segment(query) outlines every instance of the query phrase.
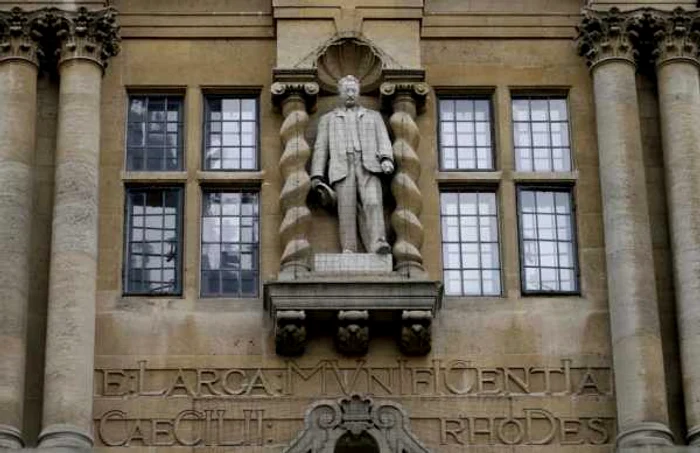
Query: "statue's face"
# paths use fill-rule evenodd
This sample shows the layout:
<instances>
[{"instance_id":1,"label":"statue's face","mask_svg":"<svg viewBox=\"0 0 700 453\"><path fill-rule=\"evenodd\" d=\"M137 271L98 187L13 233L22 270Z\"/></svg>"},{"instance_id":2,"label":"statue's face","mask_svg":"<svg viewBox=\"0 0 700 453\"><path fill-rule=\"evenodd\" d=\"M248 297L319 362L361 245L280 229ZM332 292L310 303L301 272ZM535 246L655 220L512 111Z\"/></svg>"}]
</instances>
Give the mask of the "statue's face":
<instances>
[{"instance_id":1,"label":"statue's face","mask_svg":"<svg viewBox=\"0 0 700 453\"><path fill-rule=\"evenodd\" d=\"M347 107L354 107L357 103L357 99L359 95L359 84L353 81L345 81L339 88L339 92L340 98L343 104Z\"/></svg>"}]
</instances>

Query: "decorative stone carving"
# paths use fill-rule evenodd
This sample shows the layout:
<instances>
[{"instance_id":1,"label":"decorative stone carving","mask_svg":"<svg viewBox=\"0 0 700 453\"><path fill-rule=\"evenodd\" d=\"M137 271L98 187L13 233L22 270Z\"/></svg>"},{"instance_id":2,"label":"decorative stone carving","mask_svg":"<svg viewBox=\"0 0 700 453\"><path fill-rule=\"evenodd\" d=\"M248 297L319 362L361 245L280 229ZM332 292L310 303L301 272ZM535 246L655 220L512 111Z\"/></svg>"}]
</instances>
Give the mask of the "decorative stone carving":
<instances>
[{"instance_id":1,"label":"decorative stone carving","mask_svg":"<svg viewBox=\"0 0 700 453\"><path fill-rule=\"evenodd\" d=\"M663 64L671 60L686 60L698 65L698 53L700 41L700 11L688 12L679 7L671 12L662 11L651 9L645 9L635 15L632 26L636 40L635 45L644 63L650 63Z\"/></svg>"},{"instance_id":2,"label":"decorative stone carving","mask_svg":"<svg viewBox=\"0 0 700 453\"><path fill-rule=\"evenodd\" d=\"M369 436L376 442L379 452L384 453L429 453L428 449L414 436L410 429L408 416L399 404L385 401L375 404L371 398L353 395L349 398L343 398L336 401L328 400L319 401L311 405L305 414L304 429L283 453L333 453L338 440L346 435L358 437Z\"/></svg>"},{"instance_id":3,"label":"decorative stone carving","mask_svg":"<svg viewBox=\"0 0 700 453\"><path fill-rule=\"evenodd\" d=\"M402 352L407 355L425 355L429 353L431 349L431 327L433 316L430 311L418 310L406 311L402 313L401 331L399 345Z\"/></svg>"},{"instance_id":4,"label":"decorative stone carving","mask_svg":"<svg viewBox=\"0 0 700 453\"><path fill-rule=\"evenodd\" d=\"M85 59L93 61L105 68L109 59L119 53L120 47L119 27L117 23L117 10L110 8L94 11L89 11L84 7L80 7L74 12L61 11L53 9L48 11L47 22L53 22L56 30L56 37L60 40L59 59L58 64L73 59Z\"/></svg>"},{"instance_id":5,"label":"decorative stone carving","mask_svg":"<svg viewBox=\"0 0 700 453\"><path fill-rule=\"evenodd\" d=\"M351 310L347 311L340 311L338 314L338 322L339 324L336 339L336 347L342 353L350 355L363 355L367 353L369 345L369 325L368 327L369 313L367 310Z\"/></svg>"},{"instance_id":6,"label":"decorative stone carving","mask_svg":"<svg viewBox=\"0 0 700 453\"><path fill-rule=\"evenodd\" d=\"M421 251L424 232L419 216L422 210L422 195L417 184L421 171L420 161L416 151L420 140L420 133L415 120L417 113L424 105L429 89L428 85L422 82L385 82L380 89L384 103L392 106L393 113L390 119L390 124L394 135L393 150L394 159L398 167L392 181L391 189L396 201L396 207L390 220L396 235L396 241L393 247L393 253L396 270L408 276L425 276Z\"/></svg>"},{"instance_id":7,"label":"decorative stone carving","mask_svg":"<svg viewBox=\"0 0 700 453\"><path fill-rule=\"evenodd\" d=\"M308 238L311 214L306 204L306 200L310 189L310 182L306 167L310 154L310 147L305 138L305 133L309 119L307 111L313 109L319 89L317 83L305 81L297 82L276 82L272 84L271 90L274 103L281 108L284 120L279 132L284 148L279 163L284 182L279 198L283 216L279 231L283 247L281 262L281 275L294 277L299 272L308 272L310 268L311 247Z\"/></svg>"},{"instance_id":8,"label":"decorative stone carving","mask_svg":"<svg viewBox=\"0 0 700 453\"><path fill-rule=\"evenodd\" d=\"M38 66L42 51L39 42L42 36L42 23L40 19L41 13L35 12L27 13L18 7L14 7L11 11L0 11L0 62L8 60L24 60Z\"/></svg>"},{"instance_id":9,"label":"decorative stone carving","mask_svg":"<svg viewBox=\"0 0 700 453\"><path fill-rule=\"evenodd\" d=\"M401 68L397 62L372 42L361 35L355 34L341 34L333 37L321 45L295 65L295 68L316 68L321 89L331 93L337 93L337 81L347 74L354 74L360 81L360 85L363 93L375 91L382 81L383 71L389 68Z\"/></svg>"},{"instance_id":10,"label":"decorative stone carving","mask_svg":"<svg viewBox=\"0 0 700 453\"><path fill-rule=\"evenodd\" d=\"M593 67L607 60L626 60L634 64L636 52L631 40L636 33L631 27L634 19L630 14L621 12L618 8L613 8L606 12L602 11L586 10L583 20L577 28L578 34L576 39L579 55L585 58L589 67Z\"/></svg>"},{"instance_id":11,"label":"decorative stone carving","mask_svg":"<svg viewBox=\"0 0 700 453\"><path fill-rule=\"evenodd\" d=\"M275 340L277 354L285 356L294 356L301 355L304 351L306 343L307 335L305 323L306 315L304 311L297 311L289 310L287 311L280 311L276 313Z\"/></svg>"}]
</instances>

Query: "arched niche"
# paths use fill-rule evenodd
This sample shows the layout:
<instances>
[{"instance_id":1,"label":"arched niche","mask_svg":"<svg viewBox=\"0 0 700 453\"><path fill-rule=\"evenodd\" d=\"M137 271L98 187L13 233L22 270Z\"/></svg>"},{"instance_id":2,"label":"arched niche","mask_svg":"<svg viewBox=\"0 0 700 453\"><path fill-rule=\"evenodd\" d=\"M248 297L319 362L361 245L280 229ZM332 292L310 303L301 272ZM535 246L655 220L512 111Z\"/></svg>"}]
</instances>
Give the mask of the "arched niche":
<instances>
[{"instance_id":1,"label":"arched niche","mask_svg":"<svg viewBox=\"0 0 700 453\"><path fill-rule=\"evenodd\" d=\"M384 401L375 403L371 398L357 395L335 401L324 400L313 403L306 411L303 430L284 451L284 453L429 453L431 452L417 439L410 429L409 417L398 403Z\"/></svg>"}]
</instances>

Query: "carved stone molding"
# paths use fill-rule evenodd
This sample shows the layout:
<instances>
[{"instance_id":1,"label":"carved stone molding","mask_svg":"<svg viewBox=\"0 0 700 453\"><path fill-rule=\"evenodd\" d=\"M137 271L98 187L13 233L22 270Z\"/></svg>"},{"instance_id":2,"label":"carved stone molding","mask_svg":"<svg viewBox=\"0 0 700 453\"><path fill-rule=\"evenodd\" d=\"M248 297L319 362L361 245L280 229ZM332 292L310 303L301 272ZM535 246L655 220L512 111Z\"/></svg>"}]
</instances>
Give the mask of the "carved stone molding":
<instances>
[{"instance_id":1,"label":"carved stone molding","mask_svg":"<svg viewBox=\"0 0 700 453\"><path fill-rule=\"evenodd\" d=\"M420 132L414 119L425 103L426 96L429 92L429 86L422 82L405 82L394 81L383 83L380 88L383 104L390 105L393 112L390 118L390 124L394 137L393 147L394 159L397 167L391 185L391 189L396 201L396 206L391 218L392 226L397 236L392 251L395 261L395 267L398 272L408 276L423 277L425 273L421 251L424 235L424 229L419 217L422 210L422 196L417 182L421 172L420 160L417 153L417 148L420 141Z\"/></svg>"},{"instance_id":2,"label":"carved stone molding","mask_svg":"<svg viewBox=\"0 0 700 453\"><path fill-rule=\"evenodd\" d=\"M602 11L586 10L581 24L577 27L578 35L576 39L579 54L586 59L588 66L592 68L601 63L612 60L623 60L635 64L636 50L631 41L636 33L632 26L634 22L634 16L628 13L623 13L617 8L613 8L608 11Z\"/></svg>"},{"instance_id":3,"label":"carved stone molding","mask_svg":"<svg viewBox=\"0 0 700 453\"><path fill-rule=\"evenodd\" d=\"M311 217L311 213L306 203L310 188L310 178L306 168L312 150L304 137L309 120L308 112L314 108L319 88L318 83L307 81L286 81L274 82L271 87L273 102L281 109L284 119L279 134L284 148L278 164L284 180L279 200L283 215L283 219L279 229L279 233L283 248L280 277L295 278L300 273L306 273L310 271L311 246L308 239Z\"/></svg>"},{"instance_id":4,"label":"carved stone molding","mask_svg":"<svg viewBox=\"0 0 700 453\"><path fill-rule=\"evenodd\" d=\"M290 310L286 311L280 311L276 313L275 326L275 337L276 353L283 356L297 356L303 354L306 345L307 335L305 323L306 319L306 315L304 311L297 311Z\"/></svg>"},{"instance_id":5,"label":"carved stone molding","mask_svg":"<svg viewBox=\"0 0 700 453\"><path fill-rule=\"evenodd\" d=\"M357 438L370 436L379 453L426 453L430 452L415 436L410 430L409 417L399 404L386 401L375 403L371 398L353 395L348 398L343 398L336 401L330 400L319 401L311 405L305 414L304 429L290 444L283 453L333 453L339 440L347 436Z\"/></svg>"},{"instance_id":6,"label":"carved stone molding","mask_svg":"<svg viewBox=\"0 0 700 453\"><path fill-rule=\"evenodd\" d=\"M431 331L433 315L431 311L416 310L411 311L403 311L402 316L401 331L399 345L402 352L407 355L425 355L429 353L431 349L431 342L432 338Z\"/></svg>"},{"instance_id":7,"label":"carved stone molding","mask_svg":"<svg viewBox=\"0 0 700 453\"><path fill-rule=\"evenodd\" d=\"M55 14L56 36L60 42L58 64L75 59L83 59L93 61L101 66L106 67L109 59L119 53L120 47L119 25L117 23L117 13L115 9L109 8L96 11L89 11L84 7L80 7L74 12L69 12L50 9L49 14Z\"/></svg>"},{"instance_id":8,"label":"carved stone molding","mask_svg":"<svg viewBox=\"0 0 700 453\"><path fill-rule=\"evenodd\" d=\"M368 352L369 344L369 328L368 324L369 318L369 312L366 310L351 310L347 311L340 311L338 314L338 330L336 336L336 346L339 352L350 355L363 355Z\"/></svg>"},{"instance_id":9,"label":"carved stone molding","mask_svg":"<svg viewBox=\"0 0 700 453\"><path fill-rule=\"evenodd\" d=\"M689 12L680 7L670 12L646 8L636 13L632 26L636 40L635 44L643 63L654 63L661 65L673 60L685 60L698 65L698 50L700 46L700 11Z\"/></svg>"},{"instance_id":10,"label":"carved stone molding","mask_svg":"<svg viewBox=\"0 0 700 453\"><path fill-rule=\"evenodd\" d=\"M38 66L42 51L40 45L42 34L41 12L35 12L27 13L18 7L14 7L11 11L0 11L0 62L11 60L23 60Z\"/></svg>"}]
</instances>

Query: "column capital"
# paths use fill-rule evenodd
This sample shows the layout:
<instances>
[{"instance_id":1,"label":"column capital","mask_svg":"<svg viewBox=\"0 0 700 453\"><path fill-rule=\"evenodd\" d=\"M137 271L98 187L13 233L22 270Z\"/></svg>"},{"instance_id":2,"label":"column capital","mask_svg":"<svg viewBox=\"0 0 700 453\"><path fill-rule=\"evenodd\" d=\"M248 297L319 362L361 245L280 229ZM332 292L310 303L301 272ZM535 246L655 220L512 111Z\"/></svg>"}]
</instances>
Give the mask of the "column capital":
<instances>
[{"instance_id":1,"label":"column capital","mask_svg":"<svg viewBox=\"0 0 700 453\"><path fill-rule=\"evenodd\" d=\"M417 112L422 112L427 96L430 91L430 88L428 84L424 82L408 81L390 81L382 83L380 87L380 93L383 104L390 104L400 96L407 96L411 98L415 104Z\"/></svg>"},{"instance_id":2,"label":"column capital","mask_svg":"<svg viewBox=\"0 0 700 453\"><path fill-rule=\"evenodd\" d=\"M11 11L0 11L0 62L11 60L24 60L38 67L42 51L39 45L42 33L40 14L36 12L26 12L22 9L18 7L14 7Z\"/></svg>"},{"instance_id":3,"label":"column capital","mask_svg":"<svg viewBox=\"0 0 700 453\"><path fill-rule=\"evenodd\" d=\"M117 22L117 11L113 8L91 11L84 7L80 7L75 11L64 11L56 9L46 9L46 19L55 29L55 33L58 40L58 66L67 61L79 59L92 61L102 67L106 67L109 59L119 53L121 39L119 33L120 28Z\"/></svg>"},{"instance_id":4,"label":"column capital","mask_svg":"<svg viewBox=\"0 0 700 453\"><path fill-rule=\"evenodd\" d=\"M305 102L307 110L311 111L314 109L319 91L319 86L317 82L301 81L277 81L272 84L270 88L274 105L279 108L283 108L283 104L293 96L298 96Z\"/></svg>"},{"instance_id":5,"label":"column capital","mask_svg":"<svg viewBox=\"0 0 700 453\"><path fill-rule=\"evenodd\" d=\"M579 55L585 58L590 69L602 63L615 60L625 61L635 65L636 50L631 42L636 32L632 27L634 17L630 14L622 12L615 7L607 11L585 10L582 22L577 28L578 35L576 41Z\"/></svg>"},{"instance_id":6,"label":"column capital","mask_svg":"<svg viewBox=\"0 0 700 453\"><path fill-rule=\"evenodd\" d=\"M646 43L649 48L646 52L650 60L660 66L673 60L683 60L699 65L698 52L700 45L700 11L689 12L679 7L671 12L649 9L645 9L635 20L635 26L638 30L638 35L642 36L641 43Z\"/></svg>"}]
</instances>

